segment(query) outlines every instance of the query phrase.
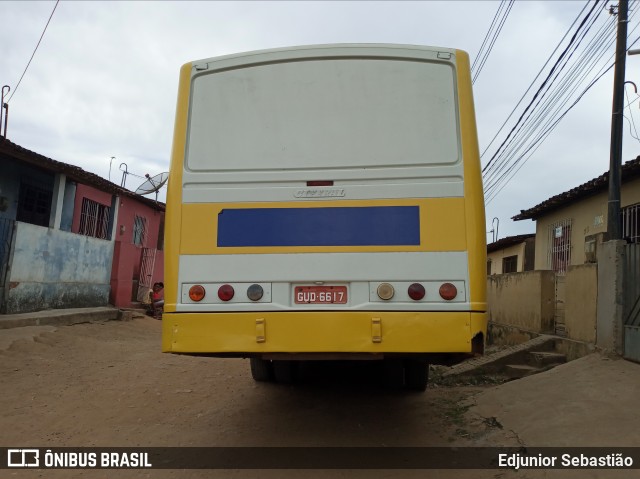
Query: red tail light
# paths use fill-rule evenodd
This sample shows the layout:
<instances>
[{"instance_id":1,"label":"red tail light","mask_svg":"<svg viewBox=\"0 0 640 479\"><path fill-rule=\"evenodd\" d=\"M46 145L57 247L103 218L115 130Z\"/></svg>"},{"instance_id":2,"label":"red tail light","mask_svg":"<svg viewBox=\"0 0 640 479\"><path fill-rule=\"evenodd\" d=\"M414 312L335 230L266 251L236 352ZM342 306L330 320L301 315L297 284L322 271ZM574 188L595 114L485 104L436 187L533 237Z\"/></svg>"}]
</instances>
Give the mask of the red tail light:
<instances>
[{"instance_id":1,"label":"red tail light","mask_svg":"<svg viewBox=\"0 0 640 479\"><path fill-rule=\"evenodd\" d=\"M409 286L408 290L408 294L410 298L417 301L423 299L425 296L426 292L424 286L418 283L414 283Z\"/></svg>"},{"instance_id":2,"label":"red tail light","mask_svg":"<svg viewBox=\"0 0 640 479\"><path fill-rule=\"evenodd\" d=\"M205 290L203 286L199 285L195 285L190 287L189 292L189 296L192 301L198 302L202 300L205 296Z\"/></svg>"},{"instance_id":3,"label":"red tail light","mask_svg":"<svg viewBox=\"0 0 640 479\"><path fill-rule=\"evenodd\" d=\"M449 283L445 283L440 286L439 293L442 298L446 300L453 300L457 295L457 289L454 284Z\"/></svg>"},{"instance_id":4,"label":"red tail light","mask_svg":"<svg viewBox=\"0 0 640 479\"><path fill-rule=\"evenodd\" d=\"M219 287L218 292L218 297L223 301L227 301L231 300L234 296L235 292L232 286L228 284L226 284Z\"/></svg>"}]
</instances>

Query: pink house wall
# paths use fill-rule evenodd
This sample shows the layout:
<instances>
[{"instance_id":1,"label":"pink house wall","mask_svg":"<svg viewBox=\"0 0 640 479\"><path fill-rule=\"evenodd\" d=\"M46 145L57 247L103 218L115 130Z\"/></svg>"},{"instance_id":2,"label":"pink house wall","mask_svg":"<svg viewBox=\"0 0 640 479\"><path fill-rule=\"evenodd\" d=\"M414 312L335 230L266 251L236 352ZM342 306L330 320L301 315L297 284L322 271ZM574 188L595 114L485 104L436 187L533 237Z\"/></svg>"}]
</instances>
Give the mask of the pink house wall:
<instances>
[{"instance_id":1,"label":"pink house wall","mask_svg":"<svg viewBox=\"0 0 640 479\"><path fill-rule=\"evenodd\" d=\"M164 216L164 211L159 211L134 198L121 196L114 232L114 251L110 282L111 286L109 302L117 307L130 307L134 306L132 299L137 291L137 282L139 278L143 247L158 248L159 227ZM104 192L90 186L77 183L72 226L72 232L79 232L83 199L87 198L108 207L112 206L112 194ZM135 216L146 217L146 237L143 245L134 245L133 240ZM163 281L164 275L164 257L162 249L156 252L156 258L152 282Z\"/></svg>"},{"instance_id":2,"label":"pink house wall","mask_svg":"<svg viewBox=\"0 0 640 479\"><path fill-rule=\"evenodd\" d=\"M133 299L137 289L143 247L158 248L158 241L160 224L164 216L164 212L156 210L133 198L121 196L119 205L118 216L116 221L115 232L114 258L111 276L111 291L110 302L117 307L133 307ZM136 245L133 241L134 224L136 215L146 219L146 237L143 245ZM164 267L163 250L157 250L156 259L152 281L163 281Z\"/></svg>"}]
</instances>

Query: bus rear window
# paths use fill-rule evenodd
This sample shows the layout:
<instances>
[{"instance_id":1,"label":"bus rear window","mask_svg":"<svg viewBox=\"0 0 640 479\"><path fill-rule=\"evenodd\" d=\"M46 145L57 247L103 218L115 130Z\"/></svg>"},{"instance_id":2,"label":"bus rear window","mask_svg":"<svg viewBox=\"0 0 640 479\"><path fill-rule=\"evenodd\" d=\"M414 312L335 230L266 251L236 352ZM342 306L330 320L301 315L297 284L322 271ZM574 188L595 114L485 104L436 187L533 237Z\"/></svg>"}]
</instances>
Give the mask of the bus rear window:
<instances>
[{"instance_id":1,"label":"bus rear window","mask_svg":"<svg viewBox=\"0 0 640 479\"><path fill-rule=\"evenodd\" d=\"M317 59L254 66L204 74L193 79L186 166L193 171L297 170L331 168L411 167L425 165L445 165L458 162L460 157L459 134L456 104L455 74L452 64L422 61L410 61L383 59Z\"/></svg>"}]
</instances>

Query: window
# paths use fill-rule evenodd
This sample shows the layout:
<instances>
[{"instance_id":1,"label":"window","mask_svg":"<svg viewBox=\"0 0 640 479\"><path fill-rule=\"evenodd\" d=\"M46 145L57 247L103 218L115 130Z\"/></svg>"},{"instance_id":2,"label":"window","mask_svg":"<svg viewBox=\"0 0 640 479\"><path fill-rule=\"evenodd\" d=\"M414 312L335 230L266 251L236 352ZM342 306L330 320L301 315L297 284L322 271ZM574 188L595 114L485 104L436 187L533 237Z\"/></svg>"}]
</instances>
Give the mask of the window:
<instances>
[{"instance_id":1,"label":"window","mask_svg":"<svg viewBox=\"0 0 640 479\"><path fill-rule=\"evenodd\" d=\"M548 266L559 275L565 275L571 260L571 220L568 219L549 225L548 234Z\"/></svg>"},{"instance_id":2,"label":"window","mask_svg":"<svg viewBox=\"0 0 640 479\"><path fill-rule=\"evenodd\" d=\"M502 263L502 273L510 273L517 272L517 265L518 255L513 255L515 256L511 256L503 258Z\"/></svg>"},{"instance_id":3,"label":"window","mask_svg":"<svg viewBox=\"0 0 640 479\"><path fill-rule=\"evenodd\" d=\"M487 274L488 276L492 274L492 260L489 259L487 262Z\"/></svg>"},{"instance_id":4,"label":"window","mask_svg":"<svg viewBox=\"0 0 640 479\"><path fill-rule=\"evenodd\" d=\"M623 208L621 212L622 218L622 237L631 243L640 243L640 202Z\"/></svg>"},{"instance_id":5,"label":"window","mask_svg":"<svg viewBox=\"0 0 640 479\"><path fill-rule=\"evenodd\" d=\"M84 235L102 239L109 239L109 225L110 207L101 204L87 198L83 198L82 203L79 228L78 233Z\"/></svg>"},{"instance_id":6,"label":"window","mask_svg":"<svg viewBox=\"0 0 640 479\"><path fill-rule=\"evenodd\" d=\"M16 219L19 221L45 227L49 227L49 220L51 208L52 195L52 191L25 182L21 182L20 188L18 209Z\"/></svg>"},{"instance_id":7,"label":"window","mask_svg":"<svg viewBox=\"0 0 640 479\"><path fill-rule=\"evenodd\" d=\"M133 238L133 244L140 246L144 246L146 243L146 218L136 215L134 219Z\"/></svg>"}]
</instances>

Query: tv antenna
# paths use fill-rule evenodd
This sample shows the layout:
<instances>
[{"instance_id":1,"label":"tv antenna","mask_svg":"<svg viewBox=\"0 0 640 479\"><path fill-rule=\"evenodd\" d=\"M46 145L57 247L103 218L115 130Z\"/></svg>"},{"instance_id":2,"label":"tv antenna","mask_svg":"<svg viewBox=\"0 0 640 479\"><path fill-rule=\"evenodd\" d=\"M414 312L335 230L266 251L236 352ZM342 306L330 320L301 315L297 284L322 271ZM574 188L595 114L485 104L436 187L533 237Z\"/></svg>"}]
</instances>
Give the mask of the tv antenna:
<instances>
[{"instance_id":1,"label":"tv antenna","mask_svg":"<svg viewBox=\"0 0 640 479\"><path fill-rule=\"evenodd\" d=\"M143 182L135 191L136 194L143 195L154 193L156 194L156 200L157 202L158 192L167 182L169 173L168 172L164 172L151 177L149 174L145 174L146 181Z\"/></svg>"}]
</instances>

